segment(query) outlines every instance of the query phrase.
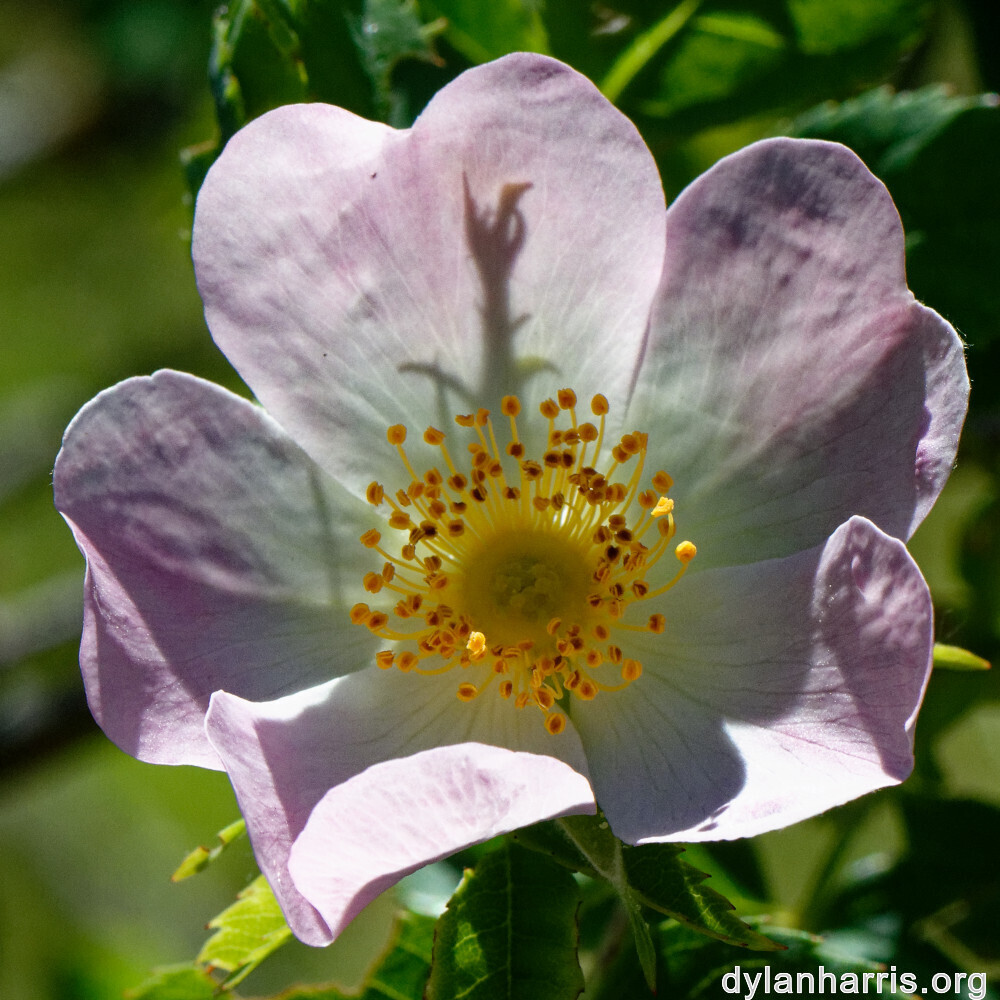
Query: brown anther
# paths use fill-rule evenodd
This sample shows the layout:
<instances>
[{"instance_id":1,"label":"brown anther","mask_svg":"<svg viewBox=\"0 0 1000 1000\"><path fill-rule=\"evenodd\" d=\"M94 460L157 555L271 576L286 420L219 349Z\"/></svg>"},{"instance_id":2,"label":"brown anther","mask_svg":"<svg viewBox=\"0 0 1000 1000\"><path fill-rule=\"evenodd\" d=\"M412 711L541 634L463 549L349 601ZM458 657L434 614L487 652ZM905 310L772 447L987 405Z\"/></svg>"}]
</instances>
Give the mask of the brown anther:
<instances>
[{"instance_id":1,"label":"brown anther","mask_svg":"<svg viewBox=\"0 0 1000 1000\"><path fill-rule=\"evenodd\" d=\"M673 485L673 480L666 472L661 470L653 476L651 481L653 486L660 494L667 494Z\"/></svg>"}]
</instances>

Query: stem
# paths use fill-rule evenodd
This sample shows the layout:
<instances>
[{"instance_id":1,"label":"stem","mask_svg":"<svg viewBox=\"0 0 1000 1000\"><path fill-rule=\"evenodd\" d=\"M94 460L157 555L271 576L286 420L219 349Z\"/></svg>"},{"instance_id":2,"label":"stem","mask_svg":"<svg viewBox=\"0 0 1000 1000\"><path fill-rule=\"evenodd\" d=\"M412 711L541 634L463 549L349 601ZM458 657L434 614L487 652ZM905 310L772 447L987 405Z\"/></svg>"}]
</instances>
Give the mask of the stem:
<instances>
[{"instance_id":1,"label":"stem","mask_svg":"<svg viewBox=\"0 0 1000 1000\"><path fill-rule=\"evenodd\" d=\"M701 0L683 0L669 14L651 28L637 37L616 60L600 86L600 90L609 101L615 102L638 74L665 44L678 34L693 16L701 4Z\"/></svg>"}]
</instances>

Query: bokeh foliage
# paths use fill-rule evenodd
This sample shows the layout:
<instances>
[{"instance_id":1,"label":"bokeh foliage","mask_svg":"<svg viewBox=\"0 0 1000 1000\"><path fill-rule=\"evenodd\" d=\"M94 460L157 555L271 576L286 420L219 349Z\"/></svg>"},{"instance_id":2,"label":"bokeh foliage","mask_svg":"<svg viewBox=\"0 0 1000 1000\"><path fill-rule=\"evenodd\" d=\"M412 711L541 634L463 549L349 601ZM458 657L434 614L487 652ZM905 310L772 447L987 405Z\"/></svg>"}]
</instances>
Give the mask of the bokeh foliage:
<instances>
[{"instance_id":1,"label":"bokeh foliage","mask_svg":"<svg viewBox=\"0 0 1000 1000\"><path fill-rule=\"evenodd\" d=\"M584 71L636 122L654 153L671 196L720 156L766 134L830 138L852 146L891 190L905 224L910 287L957 326L967 341L974 396L955 476L911 547L933 587L939 639L997 661L1000 644L1000 243L1000 194L994 178L1000 145L997 12L992 0L311 0L235 0L221 10L202 0L68 0L27 4L0 0L0 324L0 849L0 997L22 1000L109 998L145 980L152 965L176 965L148 982L148 998L207 996L240 965L239 938L203 929L257 874L245 842L233 846L204 874L173 887L168 880L186 850L236 818L225 776L139 765L109 746L88 717L76 664L82 562L51 504L50 471L62 429L87 398L121 378L167 366L193 371L246 393L205 330L188 260L192 197L219 148L244 122L283 102L321 99L405 128L437 89L471 65L517 49L551 53ZM928 978L936 970L1000 972L995 916L1000 900L1000 714L995 673L939 671L933 676L918 730L918 771L906 785L752 842L700 847L683 856L745 915L770 915L757 929L790 946L781 958L757 954L776 968L871 968L884 961ZM447 922L502 868L510 888L540 878L572 909L590 997L647 997L652 975L671 996L718 996L718 975L749 956L667 919L626 883L567 876L565 857L503 844L472 851L427 874L448 886L430 895L447 898L463 865L472 866ZM421 899L420 881L375 903L333 948L320 952L285 943L237 988L248 995L269 994L291 982L340 983L288 994L334 1000L361 983L365 998L413 994L430 969L432 920L416 913L395 919L396 902ZM250 894L238 912L268 926L266 893ZM189 963L202 947L208 964L226 947L214 979ZM571 969L562 980L570 997L577 981ZM434 989L447 996L443 966Z\"/></svg>"}]
</instances>

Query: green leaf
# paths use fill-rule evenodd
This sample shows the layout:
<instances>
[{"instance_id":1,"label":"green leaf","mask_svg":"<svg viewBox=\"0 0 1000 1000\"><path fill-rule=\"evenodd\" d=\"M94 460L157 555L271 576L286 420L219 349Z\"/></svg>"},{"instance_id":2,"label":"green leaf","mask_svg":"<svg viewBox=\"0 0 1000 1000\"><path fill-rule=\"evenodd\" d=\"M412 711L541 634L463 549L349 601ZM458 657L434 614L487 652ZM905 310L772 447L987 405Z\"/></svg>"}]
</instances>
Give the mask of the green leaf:
<instances>
[{"instance_id":1,"label":"green leaf","mask_svg":"<svg viewBox=\"0 0 1000 1000\"><path fill-rule=\"evenodd\" d=\"M886 972L885 966L839 952L822 938L796 930L768 927L768 933L785 950L768 956L735 955L723 945L700 936L675 923L663 923L657 929L658 945L662 956L668 995L693 1000L724 995L764 997L778 993L800 995L815 993L877 993L883 996L907 996L892 986L900 984ZM880 989L876 990L878 972L886 973ZM820 984L820 970L827 975Z\"/></svg>"},{"instance_id":2,"label":"green leaf","mask_svg":"<svg viewBox=\"0 0 1000 1000\"><path fill-rule=\"evenodd\" d=\"M1000 300L994 293L996 260L1000 257L1000 188L995 182L993 166L1000 157L1000 109L996 95L956 98L937 86L910 93L895 94L883 88L839 105L824 105L795 120L789 134L844 142L857 152L888 187L899 210L907 236L907 277L914 294L947 317L968 340L980 347L1000 334Z\"/></svg>"},{"instance_id":3,"label":"green leaf","mask_svg":"<svg viewBox=\"0 0 1000 1000\"><path fill-rule=\"evenodd\" d=\"M296 987L280 995L280 1000L418 1000L422 995L430 971L435 922L434 918L412 913L403 913L397 919L392 939L386 951L366 977L360 992L345 993L333 986Z\"/></svg>"},{"instance_id":4,"label":"green leaf","mask_svg":"<svg viewBox=\"0 0 1000 1000\"><path fill-rule=\"evenodd\" d=\"M291 932L286 923L275 898L265 878L260 876L238 895L237 901L212 920L208 926L217 932L205 943L197 958L198 963L229 973L223 984L226 988L234 986L291 937Z\"/></svg>"},{"instance_id":5,"label":"green leaf","mask_svg":"<svg viewBox=\"0 0 1000 1000\"><path fill-rule=\"evenodd\" d=\"M299 102L307 97L305 69L298 57L298 38L286 9L278 0L238 0L216 16L210 67L210 79L224 141L239 127L266 111L283 104Z\"/></svg>"},{"instance_id":6,"label":"green leaf","mask_svg":"<svg viewBox=\"0 0 1000 1000\"><path fill-rule=\"evenodd\" d=\"M154 970L151 978L137 988L126 993L126 1000L215 1000L217 984L205 970L193 964L167 967Z\"/></svg>"},{"instance_id":7,"label":"green leaf","mask_svg":"<svg viewBox=\"0 0 1000 1000\"><path fill-rule=\"evenodd\" d=\"M391 121L394 116L394 97L391 78L394 68L405 59L417 59L432 63L438 62L432 43L434 37L444 29L444 23L423 24L418 14L415 0L365 0L363 21L355 28L355 35L367 74L374 84L378 110L382 120Z\"/></svg>"},{"instance_id":8,"label":"green leaf","mask_svg":"<svg viewBox=\"0 0 1000 1000\"><path fill-rule=\"evenodd\" d=\"M742 921L729 901L703 883L709 876L681 860L682 845L658 844L627 848L614 836L604 818L579 816L526 828L515 835L519 843L545 853L574 870L609 880L629 910L638 905L648 906L677 920L697 931L730 944L755 950L772 951L780 947Z\"/></svg>"},{"instance_id":9,"label":"green leaf","mask_svg":"<svg viewBox=\"0 0 1000 1000\"><path fill-rule=\"evenodd\" d=\"M934 85L917 91L897 93L888 87L880 87L842 103L826 102L799 116L793 123L791 134L803 137L834 139L848 145L864 159L871 170L881 176L907 169L920 149L933 140L956 117L971 108L984 106L984 97L958 97L951 95L944 86Z\"/></svg>"},{"instance_id":10,"label":"green leaf","mask_svg":"<svg viewBox=\"0 0 1000 1000\"><path fill-rule=\"evenodd\" d=\"M212 862L216 860L227 847L244 836L246 832L245 821L241 818L218 832L217 837L219 842L212 850L200 845L187 855L171 877L171 881L177 882L185 879L203 870Z\"/></svg>"},{"instance_id":11,"label":"green leaf","mask_svg":"<svg viewBox=\"0 0 1000 1000\"><path fill-rule=\"evenodd\" d=\"M487 5L480 0L424 0L421 6L427 16L444 18L447 23L443 33L447 41L473 63L482 63L516 51L529 51L545 53L549 51L547 35L537 5L520 0L492 0Z\"/></svg>"},{"instance_id":12,"label":"green leaf","mask_svg":"<svg viewBox=\"0 0 1000 1000\"><path fill-rule=\"evenodd\" d=\"M581 893L570 873L550 859L507 842L481 860L474 870L469 870L438 923L434 945L432 969L425 996L431 1000L575 1000L585 987L577 956L578 942L577 914Z\"/></svg>"},{"instance_id":13,"label":"green leaf","mask_svg":"<svg viewBox=\"0 0 1000 1000\"><path fill-rule=\"evenodd\" d=\"M338 105L364 117L373 118L375 113L374 86L366 71L357 41L364 15L364 0L300 0L292 6L300 44L301 57L306 70L311 94L319 100Z\"/></svg>"},{"instance_id":14,"label":"green leaf","mask_svg":"<svg viewBox=\"0 0 1000 1000\"><path fill-rule=\"evenodd\" d=\"M622 15L599 28L590 23L592 48L601 51L606 70L594 64L593 52L581 56L589 73L599 72L604 92L644 125L656 124L656 131L678 136L756 116L793 112L832 95L840 98L883 79L923 37L934 6L926 0L700 0L683 0L669 4L622 0L614 6ZM571 32L568 50L554 30L572 16L562 0L546 16L556 53L574 57L583 43L579 28ZM584 5L577 5L577 19L592 17Z\"/></svg>"},{"instance_id":15,"label":"green leaf","mask_svg":"<svg viewBox=\"0 0 1000 1000\"><path fill-rule=\"evenodd\" d=\"M935 669L946 669L962 671L985 671L991 668L990 662L967 650L956 646L939 643L935 643L933 649L933 665Z\"/></svg>"}]
</instances>

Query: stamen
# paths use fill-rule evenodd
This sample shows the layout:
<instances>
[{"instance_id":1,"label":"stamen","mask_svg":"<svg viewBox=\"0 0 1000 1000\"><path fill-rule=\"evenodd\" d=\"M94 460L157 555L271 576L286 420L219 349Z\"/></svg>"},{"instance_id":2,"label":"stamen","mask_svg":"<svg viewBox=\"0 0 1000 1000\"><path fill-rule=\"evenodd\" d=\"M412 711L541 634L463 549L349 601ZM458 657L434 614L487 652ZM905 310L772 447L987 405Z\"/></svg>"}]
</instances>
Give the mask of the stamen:
<instances>
[{"instance_id":1,"label":"stamen","mask_svg":"<svg viewBox=\"0 0 1000 1000\"><path fill-rule=\"evenodd\" d=\"M596 394L589 403L598 424L576 421L577 393L565 387L539 405L538 412L547 421L546 450L539 458L527 458L517 423L523 409L517 396L503 396L499 410L509 421L509 440L501 446L488 410L454 417L467 439L466 464L454 462L442 430L429 426L422 434L423 444L440 452L440 462L419 475L406 450L407 428L400 423L387 429L387 442L396 448L407 479L394 493L373 481L364 494L373 508L388 503L387 525L404 535L396 555L374 527L361 536L361 544L383 558L382 568L365 573L360 584L369 595L393 592L395 604L388 613L359 602L350 609L350 620L394 645L374 654L377 667L431 675L456 668L470 673L455 687L458 700L468 703L484 696L496 676L498 696L520 710L533 705L542 712L546 731L556 736L566 729L575 699L586 702L640 680L644 665L624 651L631 633L663 634L668 619L659 610L636 621L630 611L641 602L658 598L676 584L697 552L693 543L684 540L672 548L680 569L664 584L658 568L676 533L670 476L660 469L643 488L643 470L649 438L639 430L626 433L605 453L605 418L610 408L606 397Z\"/></svg>"}]
</instances>

